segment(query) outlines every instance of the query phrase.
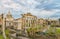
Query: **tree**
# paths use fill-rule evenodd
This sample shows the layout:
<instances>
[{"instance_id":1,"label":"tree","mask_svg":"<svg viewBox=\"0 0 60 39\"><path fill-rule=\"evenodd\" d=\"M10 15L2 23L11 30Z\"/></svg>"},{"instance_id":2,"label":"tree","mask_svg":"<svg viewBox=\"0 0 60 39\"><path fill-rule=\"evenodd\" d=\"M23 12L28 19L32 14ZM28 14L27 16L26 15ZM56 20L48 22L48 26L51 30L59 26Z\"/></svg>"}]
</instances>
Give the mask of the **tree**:
<instances>
[{"instance_id":1,"label":"tree","mask_svg":"<svg viewBox=\"0 0 60 39\"><path fill-rule=\"evenodd\" d=\"M35 29L33 28L29 28L28 30L27 28L27 33L30 38L34 39L35 33Z\"/></svg>"},{"instance_id":2,"label":"tree","mask_svg":"<svg viewBox=\"0 0 60 39\"><path fill-rule=\"evenodd\" d=\"M42 27L38 25L35 27L31 27L27 29L28 38L29 37L33 39L35 39L36 35L36 32L39 32L41 28Z\"/></svg>"}]
</instances>

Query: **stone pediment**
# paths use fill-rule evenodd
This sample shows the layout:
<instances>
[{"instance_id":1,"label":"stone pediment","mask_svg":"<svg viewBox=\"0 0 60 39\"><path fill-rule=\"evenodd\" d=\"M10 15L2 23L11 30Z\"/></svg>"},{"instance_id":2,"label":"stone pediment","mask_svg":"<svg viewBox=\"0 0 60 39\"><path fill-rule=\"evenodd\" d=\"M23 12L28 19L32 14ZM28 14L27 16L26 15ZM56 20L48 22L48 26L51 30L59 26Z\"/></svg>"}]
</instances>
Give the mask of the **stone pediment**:
<instances>
[{"instance_id":1,"label":"stone pediment","mask_svg":"<svg viewBox=\"0 0 60 39\"><path fill-rule=\"evenodd\" d=\"M22 14L22 16L34 16L30 13L26 13L28 14Z\"/></svg>"},{"instance_id":2,"label":"stone pediment","mask_svg":"<svg viewBox=\"0 0 60 39\"><path fill-rule=\"evenodd\" d=\"M22 17L30 17L35 18L33 17L37 18L37 17L28 12L29 13L23 14L22 13Z\"/></svg>"}]
</instances>

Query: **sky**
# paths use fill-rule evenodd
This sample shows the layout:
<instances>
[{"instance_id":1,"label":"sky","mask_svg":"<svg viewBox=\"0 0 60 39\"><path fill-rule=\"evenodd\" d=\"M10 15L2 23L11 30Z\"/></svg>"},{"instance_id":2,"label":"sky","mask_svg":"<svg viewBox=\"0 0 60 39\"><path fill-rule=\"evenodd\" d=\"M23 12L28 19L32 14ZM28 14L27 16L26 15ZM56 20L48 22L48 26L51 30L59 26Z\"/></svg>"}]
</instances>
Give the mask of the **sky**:
<instances>
[{"instance_id":1,"label":"sky","mask_svg":"<svg viewBox=\"0 0 60 39\"><path fill-rule=\"evenodd\" d=\"M25 14L25 13L29 12L33 15L37 16L39 18L60 18L60 0L0 0L0 15L2 13L6 14L10 11L14 18L18 18L21 17L21 14Z\"/></svg>"}]
</instances>

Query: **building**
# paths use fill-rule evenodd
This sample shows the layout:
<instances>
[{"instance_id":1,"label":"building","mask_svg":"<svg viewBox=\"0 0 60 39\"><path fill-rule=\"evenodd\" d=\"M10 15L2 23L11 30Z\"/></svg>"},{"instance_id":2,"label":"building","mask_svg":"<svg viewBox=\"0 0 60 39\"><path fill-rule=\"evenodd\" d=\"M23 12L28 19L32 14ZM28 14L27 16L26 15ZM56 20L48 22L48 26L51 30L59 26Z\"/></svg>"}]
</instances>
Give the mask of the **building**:
<instances>
[{"instance_id":1,"label":"building","mask_svg":"<svg viewBox=\"0 0 60 39\"><path fill-rule=\"evenodd\" d=\"M22 29L22 18L17 18L19 19L14 19L13 24L15 29L20 30Z\"/></svg>"},{"instance_id":2,"label":"building","mask_svg":"<svg viewBox=\"0 0 60 39\"><path fill-rule=\"evenodd\" d=\"M60 17L58 21L59 21L59 25L60 23Z\"/></svg>"},{"instance_id":3,"label":"building","mask_svg":"<svg viewBox=\"0 0 60 39\"><path fill-rule=\"evenodd\" d=\"M0 25L2 25L3 21L2 14L0 16Z\"/></svg>"},{"instance_id":4,"label":"building","mask_svg":"<svg viewBox=\"0 0 60 39\"><path fill-rule=\"evenodd\" d=\"M27 29L30 28L36 27L37 23L37 17L31 14L32 13L28 13L26 14L22 14L22 22L23 20L22 25L22 29L26 32Z\"/></svg>"},{"instance_id":5,"label":"building","mask_svg":"<svg viewBox=\"0 0 60 39\"><path fill-rule=\"evenodd\" d=\"M0 17L0 35L2 33L2 29L3 19L3 14L1 14Z\"/></svg>"},{"instance_id":6,"label":"building","mask_svg":"<svg viewBox=\"0 0 60 39\"><path fill-rule=\"evenodd\" d=\"M11 14L10 11L6 14L5 21L6 28L7 27L13 26L13 21L14 19Z\"/></svg>"},{"instance_id":7,"label":"building","mask_svg":"<svg viewBox=\"0 0 60 39\"><path fill-rule=\"evenodd\" d=\"M38 25L43 25L44 24L44 20L45 19L41 18L39 19L38 20Z\"/></svg>"}]
</instances>

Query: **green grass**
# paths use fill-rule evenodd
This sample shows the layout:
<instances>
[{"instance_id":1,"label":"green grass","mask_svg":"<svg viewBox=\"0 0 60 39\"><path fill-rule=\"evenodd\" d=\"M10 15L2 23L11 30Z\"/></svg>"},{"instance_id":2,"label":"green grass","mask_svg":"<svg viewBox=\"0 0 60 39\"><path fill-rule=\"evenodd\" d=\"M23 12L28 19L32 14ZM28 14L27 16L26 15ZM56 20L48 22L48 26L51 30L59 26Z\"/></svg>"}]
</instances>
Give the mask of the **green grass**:
<instances>
[{"instance_id":1,"label":"green grass","mask_svg":"<svg viewBox=\"0 0 60 39\"><path fill-rule=\"evenodd\" d=\"M5 39L2 37L4 36L0 34L0 39Z\"/></svg>"},{"instance_id":2,"label":"green grass","mask_svg":"<svg viewBox=\"0 0 60 39\"><path fill-rule=\"evenodd\" d=\"M9 30L7 28L5 31L6 34L9 34Z\"/></svg>"},{"instance_id":3,"label":"green grass","mask_svg":"<svg viewBox=\"0 0 60 39\"><path fill-rule=\"evenodd\" d=\"M60 29L56 29L56 34L60 34Z\"/></svg>"},{"instance_id":4,"label":"green grass","mask_svg":"<svg viewBox=\"0 0 60 39\"><path fill-rule=\"evenodd\" d=\"M4 39L3 35L0 35L0 39ZM10 39L8 37L5 39Z\"/></svg>"},{"instance_id":5,"label":"green grass","mask_svg":"<svg viewBox=\"0 0 60 39\"><path fill-rule=\"evenodd\" d=\"M6 36L9 35L9 30L7 29L5 30ZM9 39L9 37L8 37L5 39Z\"/></svg>"},{"instance_id":6,"label":"green grass","mask_svg":"<svg viewBox=\"0 0 60 39\"><path fill-rule=\"evenodd\" d=\"M5 30L6 35L10 34L9 33L9 30L7 30L9 29ZM0 34L0 39L4 39L3 34ZM5 39L10 39L8 37Z\"/></svg>"},{"instance_id":7,"label":"green grass","mask_svg":"<svg viewBox=\"0 0 60 39\"><path fill-rule=\"evenodd\" d=\"M59 34L60 34L60 28L56 28L56 32L54 33ZM55 29L51 27L50 30L46 31L49 33L50 33Z\"/></svg>"},{"instance_id":8,"label":"green grass","mask_svg":"<svg viewBox=\"0 0 60 39\"><path fill-rule=\"evenodd\" d=\"M9 30L7 30L9 29L5 30L6 35L10 34L9 33ZM0 39L4 39L3 34L0 34ZM5 39L10 39L8 37Z\"/></svg>"}]
</instances>

